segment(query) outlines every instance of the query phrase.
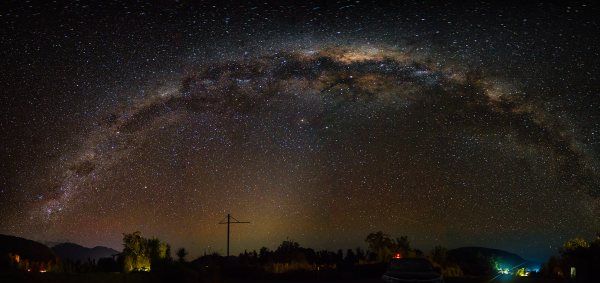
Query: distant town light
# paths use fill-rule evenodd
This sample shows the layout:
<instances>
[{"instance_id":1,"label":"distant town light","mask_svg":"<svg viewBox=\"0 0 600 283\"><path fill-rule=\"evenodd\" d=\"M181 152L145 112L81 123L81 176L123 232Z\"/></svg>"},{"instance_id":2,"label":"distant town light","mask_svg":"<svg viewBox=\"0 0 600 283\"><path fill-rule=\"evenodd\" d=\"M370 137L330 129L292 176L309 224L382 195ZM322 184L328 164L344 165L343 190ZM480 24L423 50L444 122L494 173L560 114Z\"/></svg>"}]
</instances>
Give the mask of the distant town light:
<instances>
[{"instance_id":1,"label":"distant town light","mask_svg":"<svg viewBox=\"0 0 600 283\"><path fill-rule=\"evenodd\" d=\"M528 271L524 268L519 268L516 272L515 274L518 276L523 277L529 276L529 271Z\"/></svg>"}]
</instances>

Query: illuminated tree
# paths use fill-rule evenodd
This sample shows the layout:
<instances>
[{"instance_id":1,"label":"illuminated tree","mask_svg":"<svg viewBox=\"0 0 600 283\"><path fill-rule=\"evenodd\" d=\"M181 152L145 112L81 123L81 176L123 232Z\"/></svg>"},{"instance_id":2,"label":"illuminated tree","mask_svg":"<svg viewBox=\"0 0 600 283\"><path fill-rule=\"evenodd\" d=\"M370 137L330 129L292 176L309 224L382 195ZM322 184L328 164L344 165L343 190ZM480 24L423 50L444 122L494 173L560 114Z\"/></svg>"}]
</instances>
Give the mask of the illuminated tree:
<instances>
[{"instance_id":1,"label":"illuminated tree","mask_svg":"<svg viewBox=\"0 0 600 283\"><path fill-rule=\"evenodd\" d=\"M573 238L564 243L562 251L567 253L570 252L583 248L588 248L591 246L590 245L585 239L581 238Z\"/></svg>"},{"instance_id":2,"label":"illuminated tree","mask_svg":"<svg viewBox=\"0 0 600 283\"><path fill-rule=\"evenodd\" d=\"M137 271L149 271L151 266L150 261L150 256L148 250L148 245L147 240L142 237L140 231L135 232L130 234L123 234L124 236L123 240L124 246L123 252L124 260L124 272Z\"/></svg>"}]
</instances>

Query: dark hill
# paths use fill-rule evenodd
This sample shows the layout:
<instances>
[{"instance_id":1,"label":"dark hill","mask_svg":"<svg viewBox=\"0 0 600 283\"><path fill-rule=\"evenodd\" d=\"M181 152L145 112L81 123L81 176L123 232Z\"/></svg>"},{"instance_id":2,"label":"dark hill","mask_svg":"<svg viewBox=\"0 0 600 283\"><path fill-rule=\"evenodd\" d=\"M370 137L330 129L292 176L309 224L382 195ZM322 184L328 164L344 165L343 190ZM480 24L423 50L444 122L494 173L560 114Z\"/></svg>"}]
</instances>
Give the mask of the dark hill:
<instances>
[{"instance_id":1,"label":"dark hill","mask_svg":"<svg viewBox=\"0 0 600 283\"><path fill-rule=\"evenodd\" d=\"M64 260L69 260L74 262L79 261L84 262L88 260L97 260L101 258L111 257L111 256L120 253L113 249L105 247L99 246L92 248L88 248L77 244L71 243L63 243L55 246L51 249L55 252L54 253Z\"/></svg>"},{"instance_id":2,"label":"dark hill","mask_svg":"<svg viewBox=\"0 0 600 283\"><path fill-rule=\"evenodd\" d=\"M533 264L516 254L501 250L481 247L463 247L448 251L448 258L459 265L465 274L478 276L485 275L494 274L497 267L510 269L516 266L522 267L526 267Z\"/></svg>"},{"instance_id":3,"label":"dark hill","mask_svg":"<svg viewBox=\"0 0 600 283\"><path fill-rule=\"evenodd\" d=\"M29 261L32 265L39 266L35 263L43 264L56 263L58 259L51 249L41 243L19 237L0 234L0 257L2 257L1 268L3 269L8 268L12 264L7 261L9 258L8 254L17 255L19 256L19 261L23 262L25 260Z\"/></svg>"}]
</instances>

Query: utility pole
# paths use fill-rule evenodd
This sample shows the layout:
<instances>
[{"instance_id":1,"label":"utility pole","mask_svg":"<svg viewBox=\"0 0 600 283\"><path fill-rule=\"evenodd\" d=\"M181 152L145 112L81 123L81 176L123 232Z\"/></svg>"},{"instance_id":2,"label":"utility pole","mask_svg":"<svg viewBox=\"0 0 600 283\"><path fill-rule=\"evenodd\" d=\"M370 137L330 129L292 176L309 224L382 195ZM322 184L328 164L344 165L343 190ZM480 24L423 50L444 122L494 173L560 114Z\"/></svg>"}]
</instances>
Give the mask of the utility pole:
<instances>
[{"instance_id":1,"label":"utility pole","mask_svg":"<svg viewBox=\"0 0 600 283\"><path fill-rule=\"evenodd\" d=\"M244 224L249 223L251 222L246 222L240 221L236 219L229 214L227 214L226 221L219 222L219 224L227 224L227 257L229 257L230 253L230 224ZM234 221L231 220L233 219Z\"/></svg>"}]
</instances>

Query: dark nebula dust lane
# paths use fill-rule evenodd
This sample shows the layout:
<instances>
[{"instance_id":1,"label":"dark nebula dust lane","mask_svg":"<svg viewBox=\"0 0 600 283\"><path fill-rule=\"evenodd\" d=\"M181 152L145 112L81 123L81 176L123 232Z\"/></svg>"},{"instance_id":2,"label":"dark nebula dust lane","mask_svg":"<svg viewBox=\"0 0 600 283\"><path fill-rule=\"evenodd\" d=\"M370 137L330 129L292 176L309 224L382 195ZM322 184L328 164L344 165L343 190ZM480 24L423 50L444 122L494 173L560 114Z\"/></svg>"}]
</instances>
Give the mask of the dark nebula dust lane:
<instances>
[{"instance_id":1,"label":"dark nebula dust lane","mask_svg":"<svg viewBox=\"0 0 600 283\"><path fill-rule=\"evenodd\" d=\"M306 4L295 7L306 11L307 18L285 18L295 12L287 6L188 6L127 8L117 5L64 7L62 20L51 19L46 11L36 12L17 5L0 14L10 30L1 33L5 46L24 47L19 51L4 51L1 125L3 132L0 232L47 241L68 240L88 245L120 246L121 233L138 230L191 250L192 254L223 250L223 228L216 223L228 212L253 224L234 228L234 252L274 245L287 237L316 248L348 248L363 244L366 233L380 230L408 236L417 247L477 245L507 249L536 259L549 254L567 237L592 235L600 227L599 112L597 68L598 43L590 40L587 53L579 54L579 43L561 39L566 36L582 39L586 36L552 28L543 15L597 30L597 20L588 17L597 8L581 2L577 7L533 5L525 7L541 13L520 12L524 7L509 7L503 12L489 5L477 10L412 4L405 7L383 6L366 13L360 1L332 5ZM37 24L17 25L23 20L15 15L37 17L56 29L49 31ZM48 46L34 35L42 34L61 46ZM545 41L554 51L531 49ZM146 25L135 24L133 19L147 19ZM505 12L516 12L507 20ZM297 27L301 23L312 32Z\"/></svg>"}]
</instances>

